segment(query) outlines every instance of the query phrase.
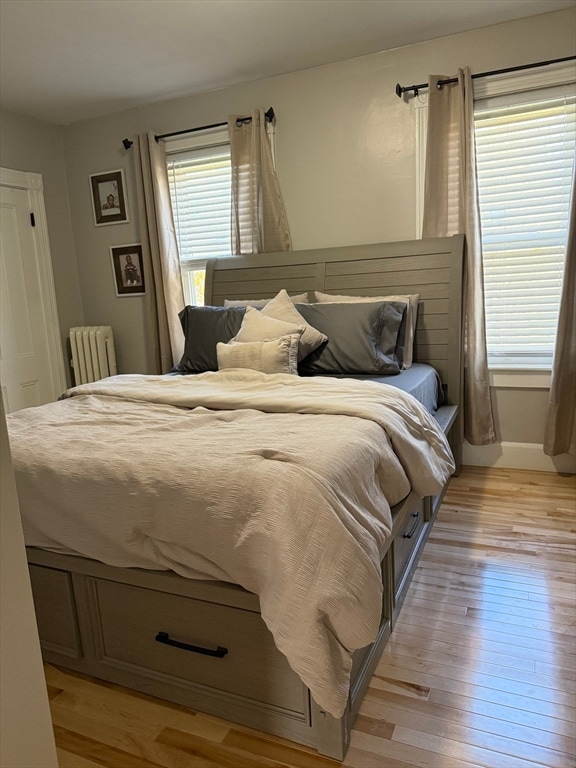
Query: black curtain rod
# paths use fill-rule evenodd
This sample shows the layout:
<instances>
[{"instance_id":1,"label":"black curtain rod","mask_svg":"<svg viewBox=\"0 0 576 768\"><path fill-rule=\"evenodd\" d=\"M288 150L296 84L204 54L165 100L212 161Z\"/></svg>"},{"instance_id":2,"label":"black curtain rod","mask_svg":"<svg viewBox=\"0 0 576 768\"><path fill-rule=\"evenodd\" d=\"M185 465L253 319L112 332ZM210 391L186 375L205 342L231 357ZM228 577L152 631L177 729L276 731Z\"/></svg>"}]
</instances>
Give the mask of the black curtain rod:
<instances>
[{"instance_id":1,"label":"black curtain rod","mask_svg":"<svg viewBox=\"0 0 576 768\"><path fill-rule=\"evenodd\" d=\"M524 70L541 67L558 63L576 60L576 56L571 56L524 65L475 74L471 76L474 79ZM401 97L404 93L413 92L416 96L420 90L428 88L428 83L415 85L404 87L399 84L396 85L396 96ZM448 84L457 82L458 78L451 78L438 81L438 87Z\"/></svg>"},{"instance_id":2,"label":"black curtain rod","mask_svg":"<svg viewBox=\"0 0 576 768\"><path fill-rule=\"evenodd\" d=\"M227 122L212 124L198 127L154 136L157 141L170 137L171 137L227 126ZM270 107L265 113L266 122L272 122L275 118L274 108ZM121 141L126 151L132 147L133 143L130 139L126 138ZM253 119L250 117L236 119L237 124L248 123Z\"/></svg>"}]
</instances>

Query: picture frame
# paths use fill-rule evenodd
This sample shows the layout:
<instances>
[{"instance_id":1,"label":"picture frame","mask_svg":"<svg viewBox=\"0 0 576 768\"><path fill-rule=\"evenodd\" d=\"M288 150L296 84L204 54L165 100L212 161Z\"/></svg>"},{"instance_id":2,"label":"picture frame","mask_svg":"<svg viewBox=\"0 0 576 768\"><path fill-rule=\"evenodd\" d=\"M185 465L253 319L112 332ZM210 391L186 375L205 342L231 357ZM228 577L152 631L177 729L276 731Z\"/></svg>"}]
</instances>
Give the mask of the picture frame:
<instances>
[{"instance_id":1,"label":"picture frame","mask_svg":"<svg viewBox=\"0 0 576 768\"><path fill-rule=\"evenodd\" d=\"M116 297L136 296L145 294L145 278L143 266L142 251L142 246L138 243L118 246L110 246L110 252L116 293Z\"/></svg>"},{"instance_id":2,"label":"picture frame","mask_svg":"<svg viewBox=\"0 0 576 768\"><path fill-rule=\"evenodd\" d=\"M95 226L103 226L129 222L126 196L124 174L123 168L111 171L89 175L92 202L92 206Z\"/></svg>"}]
</instances>

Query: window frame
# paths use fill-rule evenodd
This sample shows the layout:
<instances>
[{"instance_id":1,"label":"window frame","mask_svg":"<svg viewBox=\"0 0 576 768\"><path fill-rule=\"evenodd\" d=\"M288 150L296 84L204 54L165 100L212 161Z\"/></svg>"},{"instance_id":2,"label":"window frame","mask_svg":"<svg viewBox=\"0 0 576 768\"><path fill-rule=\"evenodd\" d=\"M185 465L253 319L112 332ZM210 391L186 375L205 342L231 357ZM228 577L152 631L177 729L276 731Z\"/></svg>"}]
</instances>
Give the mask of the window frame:
<instances>
[{"instance_id":1,"label":"window frame","mask_svg":"<svg viewBox=\"0 0 576 768\"><path fill-rule=\"evenodd\" d=\"M474 101L520 93L526 93L559 86L568 86L576 84L576 65L572 62L564 62L559 64L521 72L509 73L476 79L474 83ZM411 102L414 111L415 127L415 159L416 205L415 238L422 238L423 221L428 109L428 91L415 95ZM510 376L506 376L506 386L510 386L511 377L517 373L518 387L523 388L540 388L545 380L549 380L552 360L545 364L506 361L499 364L496 360L489 358L488 363L492 385L496 384L503 377L499 375L510 371Z\"/></svg>"},{"instance_id":2,"label":"window frame","mask_svg":"<svg viewBox=\"0 0 576 768\"><path fill-rule=\"evenodd\" d=\"M172 156L191 151L209 149L213 147L230 146L230 140L227 128L218 127L191 134L183 138L165 139L166 145L165 149L167 164ZM179 256L181 278L186 300L195 296L194 286L191 282L195 273L206 270L207 259L190 259L182 260Z\"/></svg>"},{"instance_id":3,"label":"window frame","mask_svg":"<svg viewBox=\"0 0 576 768\"><path fill-rule=\"evenodd\" d=\"M221 125L216 127L193 132L183 137L168 137L164 139L166 156L167 160L172 155L183 153L189 151L207 149L218 146L230 145L230 138L227 125ZM202 271L206 272L207 260L203 259L194 260L188 259L184 262L186 268L183 270L183 263L179 257L181 277L184 289L184 281L189 279L191 273ZM266 132L270 141L273 166L276 167L275 121L266 120ZM184 294L194 295L194 286L188 286ZM235 258L231 253L230 258Z\"/></svg>"},{"instance_id":4,"label":"window frame","mask_svg":"<svg viewBox=\"0 0 576 768\"><path fill-rule=\"evenodd\" d=\"M530 132L539 132L546 110L559 110L552 128L555 137L562 140L561 150L552 151L541 166L531 158L523 156L521 161L527 172L518 177L516 184L524 185L531 179L533 183L543 172L550 180L550 186L541 194L527 192L526 203L532 207L534 203L545 206L557 204L559 193L565 206L564 215L545 216L539 222L525 210L525 219L514 219L515 195L515 173L518 168L518 152L513 144L502 145L502 126L498 127L497 152L504 149L502 160L509 164L504 176L511 169L505 185L494 184L491 169L495 160L485 154L479 156L478 167L480 212L486 216L482 232L485 247L484 259L487 314L496 294L488 292L490 283L497 294L505 293L493 306L492 325L487 328L490 369L497 370L513 368L549 371L552 367L568 232L571 179L574 172L574 146L565 131L573 135L576 112L576 84L566 84L499 96L492 96L474 101L478 152L486 140L492 141L494 128L487 122L503 109L507 118L505 136L510 131L517 136L518 125L522 125L522 141L533 141ZM547 337L546 343L537 343L525 328L534 328L535 315L531 312L526 313L526 297L535 290L541 295L537 273L542 273L544 289L539 309L547 319L542 326L538 326ZM510 205L504 204L513 218L502 227L498 209L491 204L491 196L497 191L511 196ZM513 285L516 272L511 269L510 260L519 259L519 280L525 280L526 293L516 295ZM526 321L512 327L507 325L508 312L521 312ZM503 283L491 283L503 260L506 266ZM539 258L534 270L528 266L536 255L546 251L548 259ZM521 235L523 241L519 248L513 241ZM502 247L502 236L513 238ZM553 179L548 175L558 166ZM521 123L516 123L515 117L521 115ZM525 236L531 231L534 238Z\"/></svg>"}]
</instances>

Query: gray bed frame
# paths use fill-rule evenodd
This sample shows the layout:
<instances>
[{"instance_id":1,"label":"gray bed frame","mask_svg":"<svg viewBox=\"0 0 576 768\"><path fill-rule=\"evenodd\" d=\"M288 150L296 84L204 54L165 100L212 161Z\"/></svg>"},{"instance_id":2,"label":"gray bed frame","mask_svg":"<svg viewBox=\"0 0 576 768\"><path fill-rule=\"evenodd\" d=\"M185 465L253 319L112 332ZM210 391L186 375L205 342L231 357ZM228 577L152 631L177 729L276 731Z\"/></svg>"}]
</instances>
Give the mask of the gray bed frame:
<instances>
[{"instance_id":1,"label":"gray bed frame","mask_svg":"<svg viewBox=\"0 0 576 768\"><path fill-rule=\"evenodd\" d=\"M235 722L315 747L321 753L340 760L345 755L354 719L382 651L393 628L415 568L444 494L419 500L413 493L393 509L393 532L381 556L384 587L381 627L374 644L355 653L348 711L338 720L317 706L309 692L278 651L260 615L258 597L233 584L187 580L172 573L113 567L88 559L28 548L28 558L43 655L46 661L157 696ZM268 298L284 287L291 293L318 290L329 293L365 295L421 293L415 343L415 361L432 364L439 372L446 388L446 403L435 416L449 438L459 469L462 443L460 408L462 393L462 296L464 236L249 256L209 261L206 278L206 304L221 305L225 298Z\"/></svg>"}]
</instances>

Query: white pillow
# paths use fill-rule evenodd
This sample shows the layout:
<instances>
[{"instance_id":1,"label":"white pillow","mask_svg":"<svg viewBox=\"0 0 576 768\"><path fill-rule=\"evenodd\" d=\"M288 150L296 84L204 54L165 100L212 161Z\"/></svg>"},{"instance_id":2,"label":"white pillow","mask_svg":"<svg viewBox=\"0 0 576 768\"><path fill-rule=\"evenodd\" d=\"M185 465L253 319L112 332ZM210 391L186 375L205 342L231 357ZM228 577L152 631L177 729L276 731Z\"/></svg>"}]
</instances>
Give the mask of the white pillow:
<instances>
[{"instance_id":1,"label":"white pillow","mask_svg":"<svg viewBox=\"0 0 576 768\"><path fill-rule=\"evenodd\" d=\"M305 329L303 322L299 324L285 322L263 314L263 309L262 311L252 307L247 307L238 333L230 340L232 341L245 343L267 341L280 338L280 337L295 334L300 338Z\"/></svg>"},{"instance_id":2,"label":"white pillow","mask_svg":"<svg viewBox=\"0 0 576 768\"><path fill-rule=\"evenodd\" d=\"M268 304L274 297L267 299L230 300L224 299L224 307L245 307L250 306L258 308L262 308ZM308 293L306 291L305 293L289 296L293 304L300 303L309 303Z\"/></svg>"},{"instance_id":3,"label":"white pillow","mask_svg":"<svg viewBox=\"0 0 576 768\"><path fill-rule=\"evenodd\" d=\"M298 375L297 361L298 353L299 334L292 334L271 340L260 342L239 342L217 343L217 349L218 369L235 368L245 368L260 371L267 374L280 373Z\"/></svg>"},{"instance_id":4,"label":"white pillow","mask_svg":"<svg viewBox=\"0 0 576 768\"><path fill-rule=\"evenodd\" d=\"M406 369L412 365L413 359L413 349L418 308L418 303L420 299L420 294L394 295L372 297L339 295L333 295L315 291L316 302L321 303L367 303L379 301L390 301L406 303L407 307L406 314L406 328L404 352L403 368Z\"/></svg>"},{"instance_id":5,"label":"white pillow","mask_svg":"<svg viewBox=\"0 0 576 768\"><path fill-rule=\"evenodd\" d=\"M323 343L327 341L328 337L309 324L300 313L296 309L286 291L282 289L261 311L262 315L289 323L293 323L299 326L304 326L304 331L300 339L299 350L299 360L303 359L317 348Z\"/></svg>"}]
</instances>

